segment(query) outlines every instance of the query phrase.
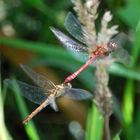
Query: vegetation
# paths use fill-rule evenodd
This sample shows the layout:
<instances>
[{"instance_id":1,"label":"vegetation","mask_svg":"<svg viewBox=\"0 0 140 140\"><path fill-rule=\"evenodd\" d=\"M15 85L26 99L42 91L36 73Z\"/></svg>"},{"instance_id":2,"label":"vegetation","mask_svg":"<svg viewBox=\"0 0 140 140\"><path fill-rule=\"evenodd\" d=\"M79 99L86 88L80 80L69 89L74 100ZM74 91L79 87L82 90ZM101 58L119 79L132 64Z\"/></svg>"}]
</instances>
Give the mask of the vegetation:
<instances>
[{"instance_id":1,"label":"vegetation","mask_svg":"<svg viewBox=\"0 0 140 140\"><path fill-rule=\"evenodd\" d=\"M5 140L13 139L16 140L20 139L39 140L57 140L61 139L74 140L80 140L84 139L89 140L98 140L105 139L104 119L98 109L92 101L84 101L80 102L61 98L57 100L59 108L59 112L55 112L48 106L43 110L31 121L26 125L21 124L23 119L38 106L33 103L28 101L22 97L19 90L15 84L15 91L13 91L7 88L3 83L3 79L13 77L19 80L32 84L32 82L20 68L19 64L24 63L31 66L38 72L46 75L46 77L57 84L61 84L68 75L74 72L85 63L78 60L59 43L49 28L51 26L57 27L65 32L64 21L68 12L71 11L76 15L73 9L73 3L69 0L27 0L23 1L17 0L0 0L0 42L1 60L0 111L0 139ZM98 9L98 19L96 23L97 30L99 31L102 17L107 10L110 10L113 16L112 20L109 24L109 26L119 25L118 31L126 34L131 43L125 44L123 47L127 49L133 60L128 64L124 65L118 62L111 64L108 70L110 79L109 80L109 88L111 89L113 96L113 114L111 115L109 124L110 126L111 136L113 140L125 139L126 140L136 140L140 139L140 107L139 99L140 83L140 54L140 10L140 4L139 0L122 1L108 0L106 1L100 1L100 5ZM85 89L96 95L95 88L97 92L96 71L96 67L90 66L85 70L75 79L72 82L73 87ZM125 42L121 37L118 41Z\"/></svg>"}]
</instances>

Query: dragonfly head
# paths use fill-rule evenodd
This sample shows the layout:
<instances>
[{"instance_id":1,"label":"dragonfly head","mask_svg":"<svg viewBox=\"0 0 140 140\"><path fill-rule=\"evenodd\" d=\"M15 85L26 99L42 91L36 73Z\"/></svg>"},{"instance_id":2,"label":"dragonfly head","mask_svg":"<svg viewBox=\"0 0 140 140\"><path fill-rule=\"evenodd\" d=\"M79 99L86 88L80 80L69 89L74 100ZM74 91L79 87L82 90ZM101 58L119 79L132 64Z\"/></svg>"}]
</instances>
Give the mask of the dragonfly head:
<instances>
[{"instance_id":1,"label":"dragonfly head","mask_svg":"<svg viewBox=\"0 0 140 140\"><path fill-rule=\"evenodd\" d=\"M61 89L66 88L64 87L71 88L72 88L72 85L69 83L62 83L61 85L57 85L58 88Z\"/></svg>"},{"instance_id":2,"label":"dragonfly head","mask_svg":"<svg viewBox=\"0 0 140 140\"><path fill-rule=\"evenodd\" d=\"M66 83L62 85L65 87L72 88L72 85L70 83Z\"/></svg>"},{"instance_id":3,"label":"dragonfly head","mask_svg":"<svg viewBox=\"0 0 140 140\"><path fill-rule=\"evenodd\" d=\"M111 52L117 49L117 44L111 41L109 42L108 42L107 46L109 50L109 52Z\"/></svg>"},{"instance_id":4,"label":"dragonfly head","mask_svg":"<svg viewBox=\"0 0 140 140\"><path fill-rule=\"evenodd\" d=\"M72 88L72 85L69 83L67 83L67 86L70 88Z\"/></svg>"}]
</instances>

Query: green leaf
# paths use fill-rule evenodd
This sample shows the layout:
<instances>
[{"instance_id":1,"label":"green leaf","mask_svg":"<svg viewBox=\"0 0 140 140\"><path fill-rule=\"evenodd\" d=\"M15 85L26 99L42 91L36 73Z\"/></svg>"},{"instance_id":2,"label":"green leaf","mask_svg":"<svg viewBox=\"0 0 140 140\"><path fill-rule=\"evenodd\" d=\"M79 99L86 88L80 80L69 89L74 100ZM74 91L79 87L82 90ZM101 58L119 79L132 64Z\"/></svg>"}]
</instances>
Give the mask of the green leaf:
<instances>
[{"instance_id":1,"label":"green leaf","mask_svg":"<svg viewBox=\"0 0 140 140\"><path fill-rule=\"evenodd\" d=\"M140 19L136 27L135 39L134 46L132 52L132 56L134 60L132 64L132 66L136 67L134 66L139 62L139 58L138 60L140 53Z\"/></svg>"},{"instance_id":2,"label":"green leaf","mask_svg":"<svg viewBox=\"0 0 140 140\"><path fill-rule=\"evenodd\" d=\"M134 85L132 84L134 84L132 80L128 80L126 85L124 93L125 93L124 96L123 112L123 118L125 122L125 125L128 126L131 124L132 124L133 118L134 104L133 105L134 100L133 102L134 98Z\"/></svg>"},{"instance_id":3,"label":"green leaf","mask_svg":"<svg viewBox=\"0 0 140 140\"><path fill-rule=\"evenodd\" d=\"M135 1L128 0L130 1L125 1L127 2L126 6L118 10L117 12L119 16L122 20L123 21L129 26L133 28L133 29L135 28L137 24L140 19L140 2L135 0Z\"/></svg>"},{"instance_id":4,"label":"green leaf","mask_svg":"<svg viewBox=\"0 0 140 140\"><path fill-rule=\"evenodd\" d=\"M14 86L14 90L17 106L18 108L22 119L26 119L24 118L28 116L26 115L29 115L29 113L26 105L22 96L21 97L21 92L16 82L16 80L13 86ZM32 119L27 125L24 125L26 133L27 133L29 139L32 140L40 140L39 136L38 135L37 130L33 122L32 123Z\"/></svg>"},{"instance_id":5,"label":"green leaf","mask_svg":"<svg viewBox=\"0 0 140 140\"><path fill-rule=\"evenodd\" d=\"M133 70L135 69L125 67L122 65L115 63L117 64L112 64L109 69L109 72L114 75L123 77L136 80L140 81L140 75L139 71Z\"/></svg>"},{"instance_id":6,"label":"green leaf","mask_svg":"<svg viewBox=\"0 0 140 140\"><path fill-rule=\"evenodd\" d=\"M114 140L120 140L120 135L121 131L119 131L115 136L113 139Z\"/></svg>"},{"instance_id":7,"label":"green leaf","mask_svg":"<svg viewBox=\"0 0 140 140\"><path fill-rule=\"evenodd\" d=\"M51 59L55 61L59 61L60 62L58 63L51 63L53 64L58 65L58 68L61 64L61 67L61 68L68 69L67 67L63 66L62 65L62 63L64 63L71 66L70 68L69 66L69 70L70 72L73 71L73 67L74 65L76 69L78 65L78 68L84 64L76 60L75 59L69 52L55 45L41 43L37 42L33 42L19 39L9 39L2 37L0 39L0 45L8 45L8 46L13 48L22 49L37 53L38 55L45 56L46 58L46 64L49 57L49 61L51 60ZM140 77L139 72L135 71L134 69L130 69L117 64L115 64L111 66L109 70L112 74L121 76L126 78L130 78L136 80L140 80ZM48 62L49 63L50 63L52 62ZM90 70L92 70L91 68Z\"/></svg>"},{"instance_id":8,"label":"green leaf","mask_svg":"<svg viewBox=\"0 0 140 140\"><path fill-rule=\"evenodd\" d=\"M126 136L128 140L130 139L131 140L132 138L132 127L133 121L134 117L133 119L134 107L134 95L135 97L134 87L135 85L133 80L128 79L126 85L124 93L123 106L123 116L124 122L125 132L125 136ZM134 45L133 51L132 53L132 57L134 57L134 62L132 63L132 67L136 67L135 66L137 63L139 56L138 58L140 51L140 40L139 42L140 34L140 25L138 22L136 33L136 39Z\"/></svg>"},{"instance_id":9,"label":"green leaf","mask_svg":"<svg viewBox=\"0 0 140 140\"><path fill-rule=\"evenodd\" d=\"M12 138L9 133L6 127L4 120L4 106L2 98L3 100L2 95L3 90L1 88L1 72L0 74L0 140L12 140Z\"/></svg>"},{"instance_id":10,"label":"green leaf","mask_svg":"<svg viewBox=\"0 0 140 140\"><path fill-rule=\"evenodd\" d=\"M102 140L103 133L104 127L104 122L103 118L100 113L99 114L97 107L93 104L95 103L92 103L92 107L89 111L88 115L87 124L86 140Z\"/></svg>"}]
</instances>

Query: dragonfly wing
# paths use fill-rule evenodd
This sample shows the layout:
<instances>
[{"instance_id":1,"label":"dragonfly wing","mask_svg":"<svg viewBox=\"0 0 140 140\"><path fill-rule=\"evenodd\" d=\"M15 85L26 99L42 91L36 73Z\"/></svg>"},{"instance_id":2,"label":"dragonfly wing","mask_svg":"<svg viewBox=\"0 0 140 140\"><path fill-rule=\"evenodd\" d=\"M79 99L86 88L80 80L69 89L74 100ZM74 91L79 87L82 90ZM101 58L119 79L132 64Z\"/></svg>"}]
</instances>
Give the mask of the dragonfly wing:
<instances>
[{"instance_id":1,"label":"dragonfly wing","mask_svg":"<svg viewBox=\"0 0 140 140\"><path fill-rule=\"evenodd\" d=\"M52 27L51 28L51 29L54 34L59 40L63 45L65 48L72 52L73 55L77 57L77 58L81 60L86 59L87 61L88 57L88 51L87 47L83 45L78 43L79 42L76 42L72 39L70 38L59 30Z\"/></svg>"},{"instance_id":2,"label":"dragonfly wing","mask_svg":"<svg viewBox=\"0 0 140 140\"><path fill-rule=\"evenodd\" d=\"M85 35L82 29L82 27L78 19L70 12L69 12L65 20L65 23L64 24L68 32L75 38L79 41L85 44L86 44L85 40L84 36L85 38Z\"/></svg>"},{"instance_id":3,"label":"dragonfly wing","mask_svg":"<svg viewBox=\"0 0 140 140\"><path fill-rule=\"evenodd\" d=\"M53 109L57 112L58 111L58 107L55 101L55 97L50 97L49 100L50 105L52 109Z\"/></svg>"},{"instance_id":4,"label":"dragonfly wing","mask_svg":"<svg viewBox=\"0 0 140 140\"><path fill-rule=\"evenodd\" d=\"M92 99L93 97L93 95L89 92L85 90L81 89L73 88L65 88L65 94L64 92L63 97L75 100L81 100Z\"/></svg>"},{"instance_id":5,"label":"dragonfly wing","mask_svg":"<svg viewBox=\"0 0 140 140\"><path fill-rule=\"evenodd\" d=\"M29 100L37 104L40 104L44 102L48 96L48 95L49 94L45 93L44 92L41 88L33 86L30 85L21 81L15 80L5 79L4 82L10 89L14 90L16 85L16 83L19 88L21 92L22 96L23 96Z\"/></svg>"},{"instance_id":6,"label":"dragonfly wing","mask_svg":"<svg viewBox=\"0 0 140 140\"><path fill-rule=\"evenodd\" d=\"M129 54L127 50L131 48L128 48L133 45L131 45L132 43L128 38L126 34L121 32L122 33L120 33L114 37L111 41L112 42L114 42L117 46L117 47L116 51L112 52L112 56L118 61L126 65L128 65L132 60L132 59Z\"/></svg>"},{"instance_id":7,"label":"dragonfly wing","mask_svg":"<svg viewBox=\"0 0 140 140\"><path fill-rule=\"evenodd\" d=\"M133 61L132 58L127 51L128 50L126 50L122 48L118 48L116 51L112 52L112 57L116 59L115 60L119 62L125 64L123 65L128 65Z\"/></svg>"},{"instance_id":8,"label":"dragonfly wing","mask_svg":"<svg viewBox=\"0 0 140 140\"><path fill-rule=\"evenodd\" d=\"M84 62L84 63L88 60L89 56L87 52L73 52L72 55L77 59L82 62Z\"/></svg>"},{"instance_id":9,"label":"dragonfly wing","mask_svg":"<svg viewBox=\"0 0 140 140\"><path fill-rule=\"evenodd\" d=\"M26 65L21 64L20 67L21 65L21 67L25 72L37 85L45 90L47 90L55 88L55 87L54 83L49 80L44 76L38 73L37 73L31 69Z\"/></svg>"}]
</instances>

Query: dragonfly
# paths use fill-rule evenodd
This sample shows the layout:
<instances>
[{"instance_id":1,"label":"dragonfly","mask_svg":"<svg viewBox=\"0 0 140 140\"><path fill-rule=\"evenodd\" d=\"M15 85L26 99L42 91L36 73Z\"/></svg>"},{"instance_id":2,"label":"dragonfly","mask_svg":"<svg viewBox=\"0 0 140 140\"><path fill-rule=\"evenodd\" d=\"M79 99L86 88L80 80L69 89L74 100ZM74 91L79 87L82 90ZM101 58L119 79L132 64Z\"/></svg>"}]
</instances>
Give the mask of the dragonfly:
<instances>
[{"instance_id":1,"label":"dragonfly","mask_svg":"<svg viewBox=\"0 0 140 140\"><path fill-rule=\"evenodd\" d=\"M85 29L84 31L80 23L76 17L70 12L67 16L65 20L65 25L66 29L71 36L78 41L73 40L73 39L66 35L58 29L54 28L55 27L50 27L51 30L58 39L62 44L65 48L72 52L78 59L81 58L85 60L86 58L86 63L79 69L75 72L67 77L64 81L64 83L67 83L71 81L75 78L92 63L99 58L103 58L107 56L112 52L116 50L120 51L120 50L121 49L121 52L125 53L126 55L126 51L122 48L121 48L119 48L117 43L116 43L112 40L105 45L97 45L94 43L91 44L95 44L90 47L86 44L90 43L85 41L88 40L92 40L88 37L88 33L86 33Z\"/></svg>"},{"instance_id":2,"label":"dragonfly","mask_svg":"<svg viewBox=\"0 0 140 140\"><path fill-rule=\"evenodd\" d=\"M32 102L33 102L40 105L21 123L25 124L30 120L44 108L48 105L49 105L56 111L58 111L58 109L55 99L59 97L64 97L70 99L77 100L81 100L92 99L93 97L91 93L85 90L76 88L72 88L72 86L70 83L64 84L56 85L51 81L49 80L44 76L34 71L29 67L26 65L21 64L20 66L31 79L35 82L37 86L33 86L26 83L18 80L6 79L4 81L5 85L14 90L15 86L14 87L15 81L21 91L21 94L26 98Z\"/></svg>"}]
</instances>

